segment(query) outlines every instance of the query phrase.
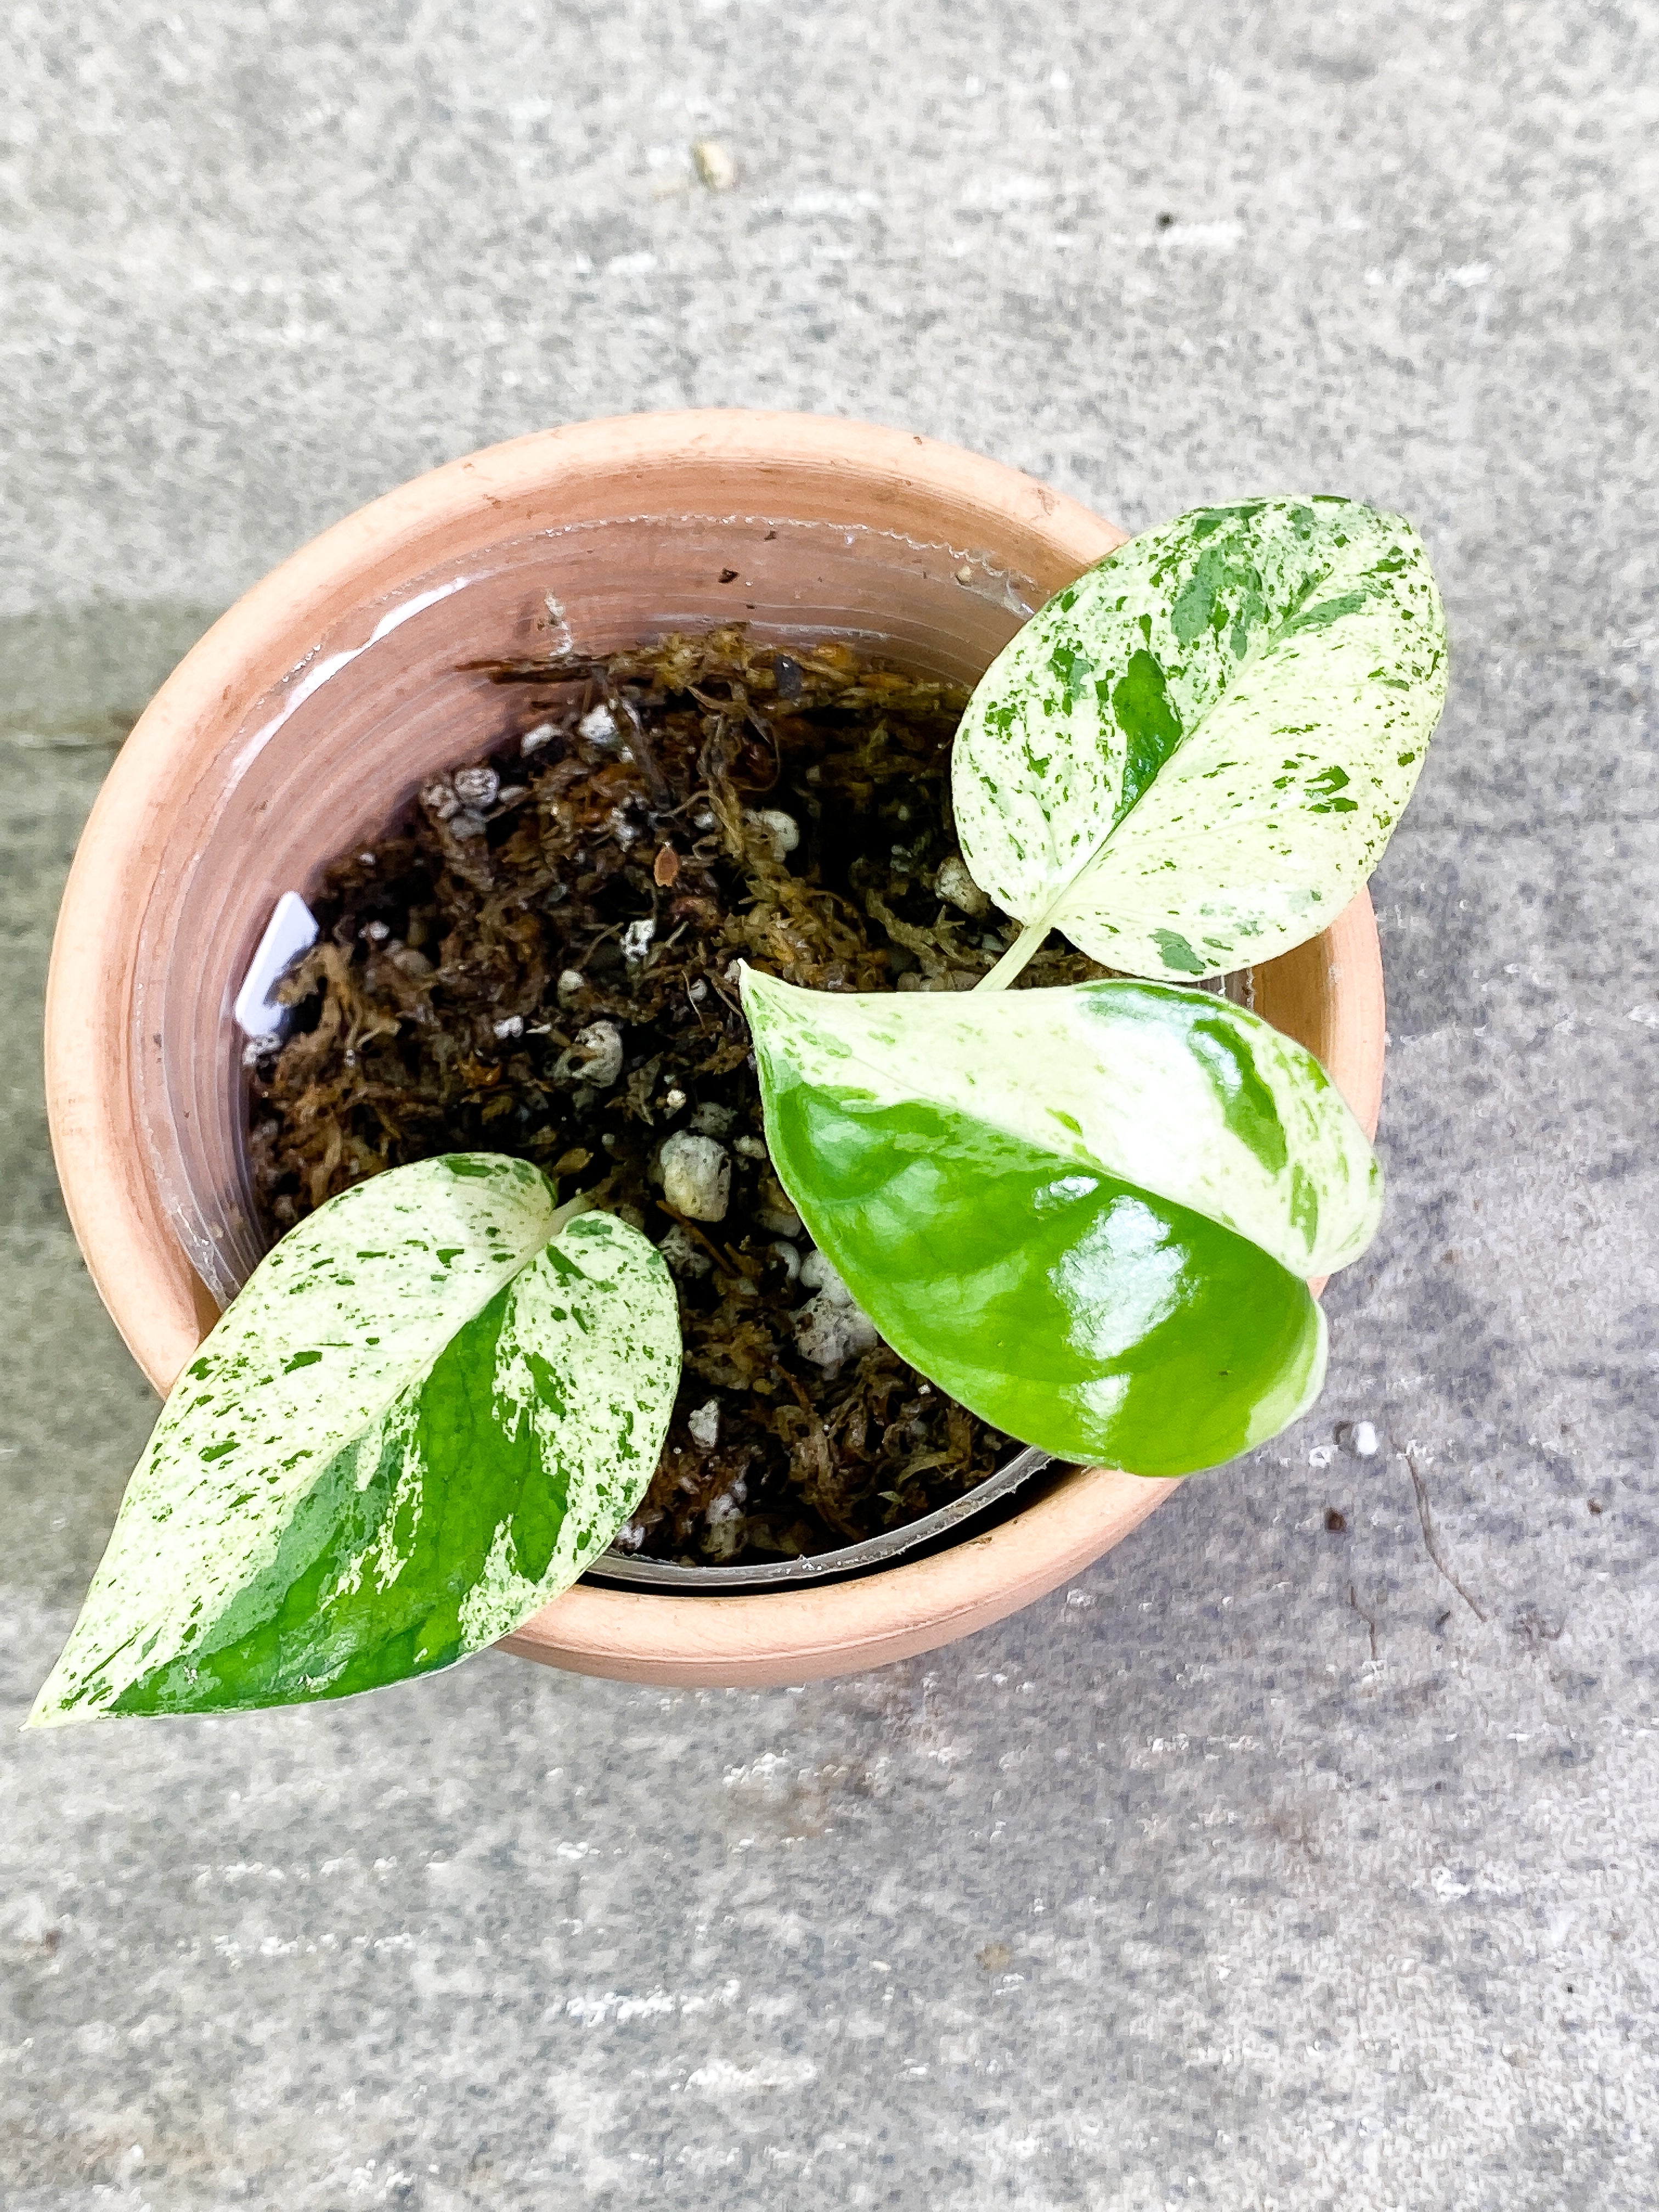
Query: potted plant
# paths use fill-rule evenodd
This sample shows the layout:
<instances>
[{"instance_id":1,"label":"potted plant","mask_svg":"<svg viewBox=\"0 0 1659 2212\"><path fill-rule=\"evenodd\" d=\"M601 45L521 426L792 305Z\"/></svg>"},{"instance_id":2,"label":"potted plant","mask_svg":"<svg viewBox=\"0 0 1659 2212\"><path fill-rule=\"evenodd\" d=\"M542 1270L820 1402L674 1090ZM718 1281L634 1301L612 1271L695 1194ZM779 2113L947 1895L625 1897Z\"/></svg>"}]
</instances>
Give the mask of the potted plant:
<instances>
[{"instance_id":1,"label":"potted plant","mask_svg":"<svg viewBox=\"0 0 1659 2212\"><path fill-rule=\"evenodd\" d=\"M527 576L554 583L550 606L590 652L720 614L805 635L872 629L915 665L973 678L1036 600L1117 541L1078 511L991 465L858 426L726 416L589 426L476 458L369 508L277 572L205 640L136 731L88 830L64 906L49 1015L54 1130L76 1227L111 1307L158 1382L195 1350L205 1309L167 1233L222 1295L258 1255L238 1161L240 1091L223 1033L228 988L275 895L375 823L428 771L465 756L479 688L457 673L524 617ZM1036 696L1021 659L1038 653L1066 690L1044 768L999 694L965 732L957 799L965 848L1006 909L1083 939L1123 933L1125 853L1144 878L1170 869L1154 834L1189 768L1223 783L1238 763L1177 742L1249 659L1249 607L1227 568L1241 529L1264 532L1260 614L1297 632L1279 664L1310 657L1359 687L1367 784L1291 746L1283 764L1317 853L1297 912L1270 911L1195 877L1149 934L1160 973L1225 965L1241 932L1291 957L1258 969L1263 1010L1283 1011L1301 988L1310 1032L1373 1116L1382 1013L1368 908L1351 908L1314 951L1310 908L1357 885L1408 787L1438 699L1437 603L1407 536L1341 502L1327 516L1303 503L1237 526L1194 523L1175 595L1164 587L1172 547L1142 542L1133 606L1117 563L1056 600L1009 648L1015 695ZM608 1216L559 1220L541 1179L487 1161L399 1171L349 1195L277 1249L191 1375L211 1426L231 1368L276 1421L260 1445L268 1461L303 1415L307 1372L341 1342L366 1402L387 1403L389 1362L434 1417L477 1364L481 1316L527 1376L550 1352L549 1315L574 1295L611 1360L521 1387L521 1443L550 1403L587 1440L568 1464L599 1490L629 1488L613 1429L623 1372L635 1382L633 1456L653 1455L651 1410L675 1348L660 1261ZM793 1680L924 1648L1049 1588L1152 1508L1160 1492L1143 1442L1139 1476L1077 1476L984 1537L860 1583L775 1597L689 1601L580 1589L515 1627L511 1648L645 1679ZM1162 1194L1276 1267L1346 1255L1370 1206L1366 1175L1305 1055L1268 1053L1249 1021L1193 1012L1188 993L1106 985L1065 1011L1111 1033L1114 1067L1185 1025L1176 1060L1209 1071L1224 1152L1261 1085L1280 1085L1280 1127L1307 1122L1271 1193L1241 1200L1237 1170ZM847 1176L822 1176L827 1115L870 1129L867 1103L831 1098L823 1058L889 1054L887 1111L941 1106L878 1034L826 1029L871 1002L833 998L806 1012L753 975L745 978L780 1179L812 1230L895 1339L917 1329L869 1267ZM926 1055L956 1066L954 1112L975 1080L971 1033L1034 1049L1035 1000L993 991L977 1001L910 1000L933 1024ZM563 1538L538 1549L522 1526L510 1556L489 1541L457 1603L467 1644L518 1619ZM1316 1370L1321 1328L1299 1281L1286 1295L1261 1403L1227 1433L1234 1449L1292 1412ZM291 1497L262 1538L258 1486L237 1501L263 1565L211 1594L258 1628L270 1607L250 1592L283 1553ZM1146 1190L1120 1099L1115 1136L1072 1114L1071 1166ZM273 1290L301 1261L328 1276L335 1336L313 1315L297 1349ZM434 1662L380 1620L361 1674L320 1671L335 1692ZM1085 639L1159 619L1182 645L1180 664L1122 637L1114 667L1090 667ZM443 1217L457 1238L416 1286L397 1232ZM1372 617L1420 626L1406 677L1376 672ZM1079 702L1097 701L1125 738L1110 790L1098 775ZM219 1425L186 1440L204 1466L241 1467L250 1447ZM319 1432L356 1453L356 1497L386 1455L360 1418L356 1430ZM1120 1431L1085 1419L1052 1433L1057 1449L1089 1450ZM603 1518L572 1516L566 1567L591 1556ZM1103 1404L1098 1372L1049 1393L1078 1411ZM1103 882L1098 848L1152 790L1110 855L1121 880ZM1235 775L1232 837L1261 759ZM1030 869L1041 842L1088 866ZM783 1121L806 1101L815 1134L792 1139ZM1319 1199L1339 1233L1304 1235ZM1338 1014L1370 1051L1347 1062ZM188 1389L163 1422L179 1443ZM1186 915L1208 912L1202 953ZM1395 720L1415 746L1381 744ZM153 1603L127 1575L126 1604Z\"/></svg>"}]
</instances>

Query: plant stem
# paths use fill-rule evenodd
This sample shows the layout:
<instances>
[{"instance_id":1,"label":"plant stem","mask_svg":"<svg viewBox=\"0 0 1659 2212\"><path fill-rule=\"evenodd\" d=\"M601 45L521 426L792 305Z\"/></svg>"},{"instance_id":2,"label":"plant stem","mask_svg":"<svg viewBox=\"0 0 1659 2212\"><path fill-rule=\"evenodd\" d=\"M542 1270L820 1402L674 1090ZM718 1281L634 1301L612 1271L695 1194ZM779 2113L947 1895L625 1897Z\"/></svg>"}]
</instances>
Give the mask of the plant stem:
<instances>
[{"instance_id":1,"label":"plant stem","mask_svg":"<svg viewBox=\"0 0 1659 2212\"><path fill-rule=\"evenodd\" d=\"M1036 915L1023 927L1015 942L974 988L980 990L1002 990L1015 981L1041 947L1054 924L1054 916L1061 908L1077 875L1082 872L1080 868L1058 885ZM1095 856L1091 853L1083 865L1086 867Z\"/></svg>"},{"instance_id":2,"label":"plant stem","mask_svg":"<svg viewBox=\"0 0 1659 2212\"><path fill-rule=\"evenodd\" d=\"M1057 886L1036 915L1023 927L1014 943L975 987L976 989L1004 990L1015 981L1040 949L1077 881L1097 862L1117 825L1115 821L1097 843Z\"/></svg>"},{"instance_id":3,"label":"plant stem","mask_svg":"<svg viewBox=\"0 0 1659 2212\"><path fill-rule=\"evenodd\" d=\"M1041 946L1049 931L1048 907L1040 915L1023 928L1013 944L974 987L977 991L1005 990L1018 978Z\"/></svg>"}]
</instances>

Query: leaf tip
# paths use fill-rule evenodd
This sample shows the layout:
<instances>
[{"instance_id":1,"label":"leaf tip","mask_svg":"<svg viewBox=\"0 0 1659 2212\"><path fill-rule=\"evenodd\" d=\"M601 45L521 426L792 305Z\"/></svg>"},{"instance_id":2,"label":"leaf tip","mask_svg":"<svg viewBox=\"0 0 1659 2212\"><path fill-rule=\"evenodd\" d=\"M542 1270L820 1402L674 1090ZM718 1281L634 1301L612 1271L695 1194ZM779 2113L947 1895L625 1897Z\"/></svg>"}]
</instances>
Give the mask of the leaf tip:
<instances>
[{"instance_id":1,"label":"leaf tip","mask_svg":"<svg viewBox=\"0 0 1659 2212\"><path fill-rule=\"evenodd\" d=\"M780 979L754 967L740 957L736 962L740 1000L746 1012L751 1005L763 1003L769 998L787 988Z\"/></svg>"},{"instance_id":2,"label":"leaf tip","mask_svg":"<svg viewBox=\"0 0 1659 2212\"><path fill-rule=\"evenodd\" d=\"M95 1713L76 1711L65 1706L52 1695L52 1682L49 1680L39 1694L32 1708L21 1725L20 1733L34 1729L69 1727L98 1717Z\"/></svg>"}]
</instances>

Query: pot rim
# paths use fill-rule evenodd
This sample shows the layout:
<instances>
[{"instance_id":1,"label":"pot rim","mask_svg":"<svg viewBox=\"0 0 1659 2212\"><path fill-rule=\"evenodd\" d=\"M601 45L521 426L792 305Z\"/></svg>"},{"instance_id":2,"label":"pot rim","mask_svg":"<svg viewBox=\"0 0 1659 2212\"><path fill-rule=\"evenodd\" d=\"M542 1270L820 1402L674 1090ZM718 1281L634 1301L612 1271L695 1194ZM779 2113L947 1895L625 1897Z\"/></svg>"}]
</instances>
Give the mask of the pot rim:
<instances>
[{"instance_id":1,"label":"pot rim","mask_svg":"<svg viewBox=\"0 0 1659 2212\"><path fill-rule=\"evenodd\" d=\"M893 530L1021 574L1045 598L1123 543L1126 534L1079 504L1006 465L896 428L827 416L714 409L618 416L533 433L459 459L382 495L305 544L235 603L179 664L131 732L88 817L68 880L55 934L46 997L46 1079L52 1146L70 1221L94 1283L139 1367L164 1393L218 1314L164 1220L137 1125L128 1042L138 936L170 806L213 760L216 737L311 653L331 623L453 554L548 528L629 514L763 514ZM503 1648L579 1670L658 1682L790 1683L907 1656L997 1619L1053 1588L1138 1524L1175 1485L1093 1468L1077 1471L1001 1525L929 1557L828 1587L729 1597L678 1597L577 1585L507 1639ZM1259 1003L1272 1019L1274 1000L1319 1054L1370 1134L1376 1128L1383 1048L1382 978L1371 902L1364 890L1325 936L1258 971Z\"/></svg>"}]
</instances>

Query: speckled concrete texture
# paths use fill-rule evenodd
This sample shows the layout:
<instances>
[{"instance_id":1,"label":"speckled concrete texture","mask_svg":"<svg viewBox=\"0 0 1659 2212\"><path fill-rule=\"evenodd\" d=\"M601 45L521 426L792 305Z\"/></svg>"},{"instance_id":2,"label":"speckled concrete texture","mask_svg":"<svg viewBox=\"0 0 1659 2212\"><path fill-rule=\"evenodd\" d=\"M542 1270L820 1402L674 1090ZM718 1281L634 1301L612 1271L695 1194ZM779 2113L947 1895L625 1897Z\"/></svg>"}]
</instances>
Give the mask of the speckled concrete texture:
<instances>
[{"instance_id":1,"label":"speckled concrete texture","mask_svg":"<svg viewBox=\"0 0 1659 2212\"><path fill-rule=\"evenodd\" d=\"M1073 1589L932 1660L798 1693L664 1695L562 1678L492 1655L426 1684L319 1711L0 1741L0 2197L9 2211L688 2207L1227 2208L1227 2212L1645 2212L1659 2197L1654 1079L1659 1072L1654 675L1659 22L1651 6L1010 4L970 0L542 6L88 3L10 10L0 76L0 763L1 1718L15 1722L58 1646L154 1411L80 1269L54 1188L40 1094L39 995L62 872L120 729L213 611L321 525L428 464L538 424L636 408L734 401L884 417L997 453L1138 527L1200 498L1304 487L1361 493L1422 522L1446 586L1456 677L1436 756L1377 880L1394 1033L1382 1140L1393 1195L1374 1254L1331 1289L1334 1357L1324 1405L1277 1448L1187 1491ZM730 147L736 187L704 189L689 150L703 136ZM1366 1420L1382 1448L1356 1457L1336 1431Z\"/></svg>"}]
</instances>

